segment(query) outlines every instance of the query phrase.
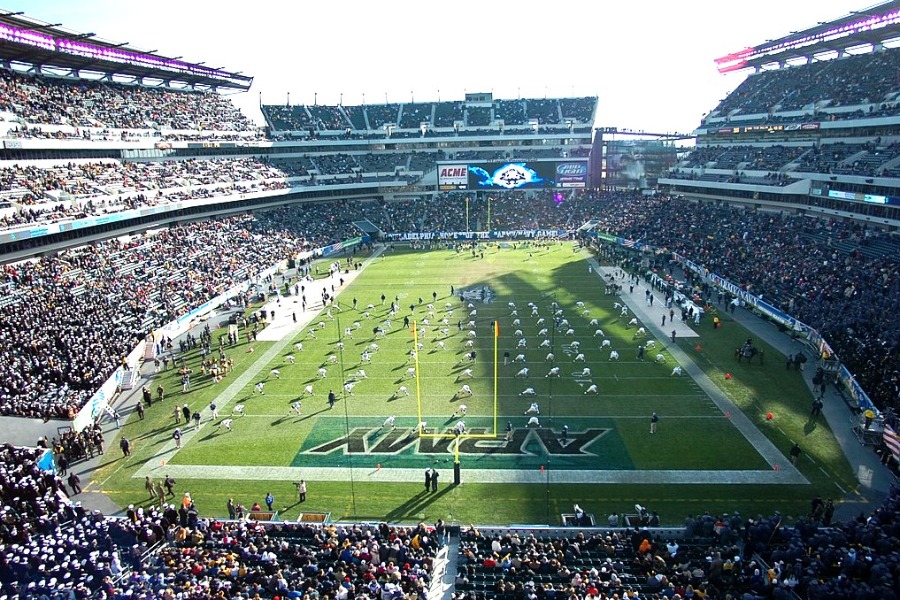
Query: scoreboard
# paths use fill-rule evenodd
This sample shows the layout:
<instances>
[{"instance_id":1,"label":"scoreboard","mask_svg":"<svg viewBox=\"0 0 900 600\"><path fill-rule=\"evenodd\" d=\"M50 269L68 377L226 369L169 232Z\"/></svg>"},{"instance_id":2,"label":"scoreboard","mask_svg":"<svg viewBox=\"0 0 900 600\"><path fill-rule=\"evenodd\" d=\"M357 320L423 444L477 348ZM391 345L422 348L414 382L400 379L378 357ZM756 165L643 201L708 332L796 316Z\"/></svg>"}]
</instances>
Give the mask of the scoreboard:
<instances>
[{"instance_id":1,"label":"scoreboard","mask_svg":"<svg viewBox=\"0 0 900 600\"><path fill-rule=\"evenodd\" d=\"M556 159L550 160L491 162L471 162L457 161L437 163L438 173L438 189L442 191L465 190L475 191L480 190L565 189L582 189L587 187L589 170L587 159Z\"/></svg>"}]
</instances>

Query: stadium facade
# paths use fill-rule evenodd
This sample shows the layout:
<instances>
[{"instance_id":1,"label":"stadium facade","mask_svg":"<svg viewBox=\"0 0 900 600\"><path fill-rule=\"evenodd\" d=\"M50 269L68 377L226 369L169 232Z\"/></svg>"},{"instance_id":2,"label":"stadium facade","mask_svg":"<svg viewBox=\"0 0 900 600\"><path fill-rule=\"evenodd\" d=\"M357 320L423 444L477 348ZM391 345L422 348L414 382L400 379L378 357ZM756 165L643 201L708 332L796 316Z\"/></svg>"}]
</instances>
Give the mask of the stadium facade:
<instances>
[{"instance_id":1,"label":"stadium facade","mask_svg":"<svg viewBox=\"0 0 900 600\"><path fill-rule=\"evenodd\" d=\"M596 98L494 99L490 94L473 94L456 101L361 105L265 105L266 131L259 131L216 94L216 89L248 89L250 77L185 63L9 14L0 15L2 82L9 100L0 109L1 161L7 172L0 198L0 256L6 264L129 234L289 205L333 201L381 205L416 201L451 192L498 194L533 188L566 196L577 190L619 186L605 151L597 156ZM4 522L2 537L10 567L1 580L5 594L70 596L72 579L80 593L161 593L178 578L188 597L221 594L294 595L302 585L345 598L352 585L358 597L428 593L424 581L437 593L482 597L596 597L606 594L685 596L694 589L765 593L772 597L789 597L795 587L811 597L850 597L856 586L868 586L868 597L890 597L894 573L872 567L894 552L879 524L848 524L845 531L820 534L799 525L789 538L779 515L757 521L697 519L682 529L651 532L611 527L608 533L517 529L480 532L475 528L312 527L306 525L279 529L226 524L168 545L159 523L173 525L182 515L151 509L115 524L52 498L47 503L16 507L37 532L45 531L76 568L32 561L44 551ZM887 43L897 34L896 1L726 58L723 65L759 69L706 117L697 131L697 149L658 182L663 189L699 202L726 202L759 209L854 221L892 233L900 222L900 93L896 79L900 57ZM341 578L285 567L284 584L261 564L296 559L321 535L351 551L318 556L321 565L356 565ZM218 574L237 546L265 545L267 556L243 555L244 567L228 566L233 588L225 590L214 574L202 587L189 578L210 567L184 561L182 548L205 541ZM4 463L26 466L24 478L32 477L40 452L4 449ZM373 561L371 539L379 540L391 572L357 568ZM651 147L623 144L614 163L628 163L653 151ZM93 543L118 556L136 547L133 564L123 569L117 558L82 551ZM700 572L676 570L677 536ZM134 575L152 562L173 576L156 581ZM802 550L814 546L827 553L831 543L831 570ZM848 536L858 546L849 565L833 549L848 545ZM861 246L866 252L890 252L893 246L881 239ZM896 494L887 503L881 522L896 521ZM21 302L8 281L0 304ZM360 219L359 235L379 236L382 232ZM459 569L447 577L434 566L441 560ZM449 561L444 534L454 533L454 557ZM868 554L864 571L854 567L857 550ZM171 309L182 314L195 307L185 301ZM624 168L638 185L646 185L639 172ZM799 561L796 572L783 565L782 558ZM62 520L76 523L69 529L52 531ZM184 529L194 519L185 502ZM863 42L871 52L849 53ZM266 573L250 584L246 573ZM642 550L652 540L660 552Z\"/></svg>"}]
</instances>

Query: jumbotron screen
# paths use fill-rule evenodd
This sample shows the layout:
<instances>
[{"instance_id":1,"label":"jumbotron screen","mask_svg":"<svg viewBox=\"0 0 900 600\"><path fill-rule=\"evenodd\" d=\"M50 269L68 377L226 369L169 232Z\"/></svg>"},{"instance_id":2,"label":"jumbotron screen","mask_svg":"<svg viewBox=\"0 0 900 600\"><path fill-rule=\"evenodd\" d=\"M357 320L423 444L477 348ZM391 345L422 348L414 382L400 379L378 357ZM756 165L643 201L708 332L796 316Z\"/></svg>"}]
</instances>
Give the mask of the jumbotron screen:
<instances>
[{"instance_id":1,"label":"jumbotron screen","mask_svg":"<svg viewBox=\"0 0 900 600\"><path fill-rule=\"evenodd\" d=\"M677 162L677 149L672 143L665 143L658 140L627 139L625 140L611 140L607 141L606 184L614 187L637 188L643 189L655 187L660 176L672 169Z\"/></svg>"},{"instance_id":2,"label":"jumbotron screen","mask_svg":"<svg viewBox=\"0 0 900 600\"><path fill-rule=\"evenodd\" d=\"M541 189L567 189L586 188L588 181L588 161L584 159L574 160L517 161L499 162L456 162L438 163L438 186L441 191L464 190L502 190Z\"/></svg>"}]
</instances>

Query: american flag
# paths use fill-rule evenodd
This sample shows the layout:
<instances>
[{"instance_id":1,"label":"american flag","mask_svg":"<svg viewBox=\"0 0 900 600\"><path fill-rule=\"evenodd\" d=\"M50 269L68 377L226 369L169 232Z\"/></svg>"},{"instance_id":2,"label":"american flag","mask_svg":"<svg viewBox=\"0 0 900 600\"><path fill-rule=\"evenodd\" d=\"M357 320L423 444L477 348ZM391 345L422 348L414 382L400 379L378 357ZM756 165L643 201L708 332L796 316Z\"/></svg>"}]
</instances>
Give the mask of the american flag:
<instances>
[{"instance_id":1,"label":"american flag","mask_svg":"<svg viewBox=\"0 0 900 600\"><path fill-rule=\"evenodd\" d=\"M623 241L623 246L628 248L632 248L633 247L635 243L633 240L627 239Z\"/></svg>"},{"instance_id":2,"label":"american flag","mask_svg":"<svg viewBox=\"0 0 900 600\"><path fill-rule=\"evenodd\" d=\"M890 451L895 460L900 461L900 437L889 424L884 424L883 440Z\"/></svg>"}]
</instances>

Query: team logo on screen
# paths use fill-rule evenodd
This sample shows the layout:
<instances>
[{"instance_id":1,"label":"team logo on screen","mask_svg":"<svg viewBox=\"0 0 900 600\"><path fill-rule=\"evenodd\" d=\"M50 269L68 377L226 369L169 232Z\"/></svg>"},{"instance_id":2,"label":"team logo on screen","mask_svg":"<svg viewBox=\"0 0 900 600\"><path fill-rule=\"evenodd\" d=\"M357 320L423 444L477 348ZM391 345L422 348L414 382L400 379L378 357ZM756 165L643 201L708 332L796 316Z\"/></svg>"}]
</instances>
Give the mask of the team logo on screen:
<instances>
[{"instance_id":1,"label":"team logo on screen","mask_svg":"<svg viewBox=\"0 0 900 600\"><path fill-rule=\"evenodd\" d=\"M528 167L523 163L509 163L503 165L497 169L492 174L480 167L470 165L469 169L475 176L477 181L477 185L483 187L501 187L507 189L514 189L525 186L541 184L544 180L532 169Z\"/></svg>"}]
</instances>

